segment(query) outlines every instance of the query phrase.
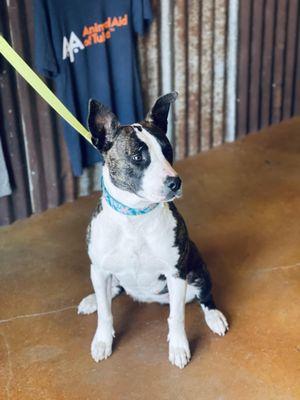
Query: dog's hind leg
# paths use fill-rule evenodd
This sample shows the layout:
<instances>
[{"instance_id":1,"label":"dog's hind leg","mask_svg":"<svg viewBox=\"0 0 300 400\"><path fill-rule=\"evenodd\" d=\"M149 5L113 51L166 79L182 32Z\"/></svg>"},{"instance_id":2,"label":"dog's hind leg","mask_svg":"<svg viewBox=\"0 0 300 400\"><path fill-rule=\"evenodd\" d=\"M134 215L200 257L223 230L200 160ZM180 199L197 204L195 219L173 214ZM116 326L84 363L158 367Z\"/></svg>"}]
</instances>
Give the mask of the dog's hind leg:
<instances>
[{"instance_id":1,"label":"dog's hind leg","mask_svg":"<svg viewBox=\"0 0 300 400\"><path fill-rule=\"evenodd\" d=\"M93 293L83 298L79 304L77 310L78 314L82 314L86 315L91 314L97 311L97 302L95 293ZM112 299L116 297L123 292L124 289L119 285L113 282L112 289Z\"/></svg>"},{"instance_id":2,"label":"dog's hind leg","mask_svg":"<svg viewBox=\"0 0 300 400\"><path fill-rule=\"evenodd\" d=\"M194 297L201 307L204 313L206 323L213 332L221 336L225 335L225 334L228 329L228 323L223 313L216 308L211 291L212 287L210 276L205 263L200 254L195 244L191 240L190 245L189 265L190 269L187 277L188 281L188 288L187 293L191 294L195 293Z\"/></svg>"}]
</instances>

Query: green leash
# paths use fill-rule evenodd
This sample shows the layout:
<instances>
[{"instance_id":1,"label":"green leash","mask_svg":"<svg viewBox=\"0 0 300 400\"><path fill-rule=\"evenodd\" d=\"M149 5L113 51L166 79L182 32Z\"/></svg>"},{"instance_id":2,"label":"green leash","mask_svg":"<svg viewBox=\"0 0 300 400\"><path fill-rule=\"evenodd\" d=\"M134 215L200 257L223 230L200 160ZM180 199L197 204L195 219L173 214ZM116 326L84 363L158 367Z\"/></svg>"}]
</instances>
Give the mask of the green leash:
<instances>
[{"instance_id":1,"label":"green leash","mask_svg":"<svg viewBox=\"0 0 300 400\"><path fill-rule=\"evenodd\" d=\"M0 51L6 59L15 69L36 91L58 114L63 118L78 132L89 142L91 143L91 134L74 116L64 105L39 77L19 55L15 51L4 38L0 34Z\"/></svg>"}]
</instances>

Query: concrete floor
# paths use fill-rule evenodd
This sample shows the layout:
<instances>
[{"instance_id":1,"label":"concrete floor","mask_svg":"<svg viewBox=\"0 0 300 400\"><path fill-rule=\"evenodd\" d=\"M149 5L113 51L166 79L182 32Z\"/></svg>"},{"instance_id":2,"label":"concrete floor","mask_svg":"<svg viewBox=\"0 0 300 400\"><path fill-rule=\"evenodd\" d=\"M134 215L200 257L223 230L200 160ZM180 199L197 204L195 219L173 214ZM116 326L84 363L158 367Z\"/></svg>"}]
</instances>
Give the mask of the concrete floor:
<instances>
[{"instance_id":1,"label":"concrete floor","mask_svg":"<svg viewBox=\"0 0 300 400\"><path fill-rule=\"evenodd\" d=\"M184 181L184 198L177 203L188 224L191 236L200 247L213 277L216 302L228 317L231 327L229 333L222 339L209 331L196 304L187 305L186 327L192 350L192 362L182 371L168 364L166 335L168 307L155 304L137 304L124 295L113 301L116 335L113 357L97 365L90 357L90 344L96 325L96 315L77 316L75 307L84 295L90 293L89 266L85 245L85 231L93 208L98 200L98 195L85 198L39 215L0 230L0 399L7 399L129 400L175 399L212 400L252 399L300 399L300 200L300 117L286 122L240 141L186 160L176 165Z\"/></svg>"}]
</instances>

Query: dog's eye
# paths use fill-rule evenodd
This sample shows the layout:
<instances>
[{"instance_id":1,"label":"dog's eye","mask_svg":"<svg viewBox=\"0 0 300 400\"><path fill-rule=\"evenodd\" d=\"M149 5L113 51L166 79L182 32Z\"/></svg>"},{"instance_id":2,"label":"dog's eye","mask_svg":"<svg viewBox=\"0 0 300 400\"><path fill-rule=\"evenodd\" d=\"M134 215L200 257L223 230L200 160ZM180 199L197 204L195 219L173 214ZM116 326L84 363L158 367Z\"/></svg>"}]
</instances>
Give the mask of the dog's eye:
<instances>
[{"instance_id":1,"label":"dog's eye","mask_svg":"<svg viewBox=\"0 0 300 400\"><path fill-rule=\"evenodd\" d=\"M142 155L140 154L135 154L132 156L132 160L135 162L141 162L142 160Z\"/></svg>"}]
</instances>

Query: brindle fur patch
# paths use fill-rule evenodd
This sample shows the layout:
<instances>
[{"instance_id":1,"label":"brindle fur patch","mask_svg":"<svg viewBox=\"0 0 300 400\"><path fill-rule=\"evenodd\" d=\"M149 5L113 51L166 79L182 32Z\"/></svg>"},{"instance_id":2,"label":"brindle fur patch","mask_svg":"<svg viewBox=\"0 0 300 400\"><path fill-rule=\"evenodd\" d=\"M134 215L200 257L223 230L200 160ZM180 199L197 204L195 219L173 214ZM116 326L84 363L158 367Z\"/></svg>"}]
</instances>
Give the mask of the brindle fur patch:
<instances>
[{"instance_id":1,"label":"brindle fur patch","mask_svg":"<svg viewBox=\"0 0 300 400\"><path fill-rule=\"evenodd\" d=\"M174 247L177 247L179 252L179 258L176 267L178 270L178 278L186 279L188 284L200 288L196 297L196 300L210 308L214 308L214 305L211 294L211 290L212 286L210 276L206 265L196 245L189 238L187 228L181 215L178 211L174 203L170 202L169 207L177 223L175 229L175 236Z\"/></svg>"},{"instance_id":2,"label":"brindle fur patch","mask_svg":"<svg viewBox=\"0 0 300 400\"><path fill-rule=\"evenodd\" d=\"M147 145L137 137L135 130L132 126L124 126L119 128L116 138L112 147L105 158L105 162L107 163L112 183L119 188L130 192L137 193L141 188L143 175L145 170L150 164L151 160L149 150ZM138 163L134 163L132 160L132 156L139 153L142 157L142 162Z\"/></svg>"},{"instance_id":3,"label":"brindle fur patch","mask_svg":"<svg viewBox=\"0 0 300 400\"><path fill-rule=\"evenodd\" d=\"M173 164L173 150L171 145L166 135L160 128L156 126L152 123L145 121L144 121L140 123L144 129L154 137L155 137L160 146L161 146L162 152L165 157L172 166Z\"/></svg>"}]
</instances>

